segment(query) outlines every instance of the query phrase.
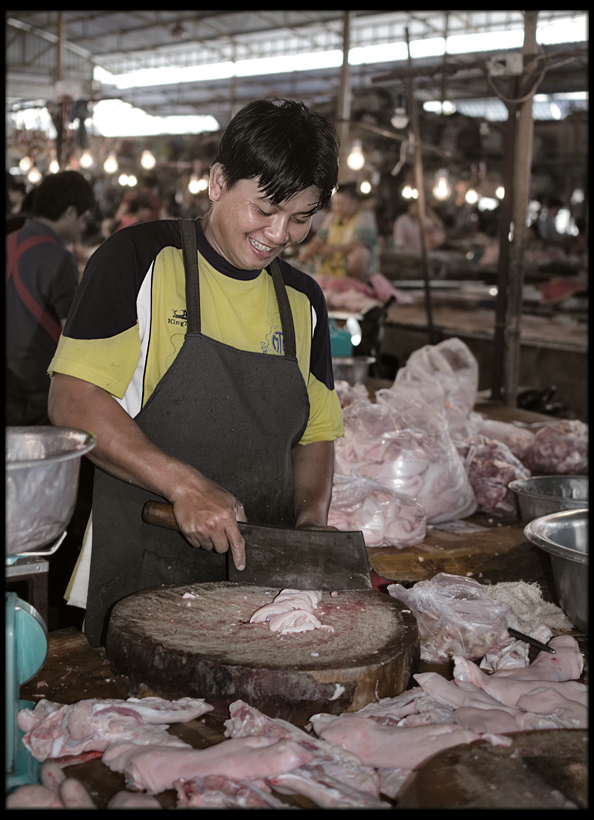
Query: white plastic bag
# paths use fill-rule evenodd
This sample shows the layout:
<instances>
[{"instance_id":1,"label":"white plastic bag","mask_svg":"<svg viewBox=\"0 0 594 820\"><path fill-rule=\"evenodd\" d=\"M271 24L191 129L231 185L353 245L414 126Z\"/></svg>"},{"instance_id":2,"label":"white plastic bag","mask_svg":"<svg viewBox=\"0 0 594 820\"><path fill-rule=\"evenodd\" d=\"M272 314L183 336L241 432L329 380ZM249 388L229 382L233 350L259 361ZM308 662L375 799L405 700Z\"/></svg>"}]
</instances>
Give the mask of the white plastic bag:
<instances>
[{"instance_id":1,"label":"white plastic bag","mask_svg":"<svg viewBox=\"0 0 594 820\"><path fill-rule=\"evenodd\" d=\"M426 514L424 509L418 502L375 481L363 477L355 473L351 476L336 476L334 480L331 503L328 516L328 524L344 531L362 531L366 547L379 547L390 546L398 548L414 545L423 541L426 534Z\"/></svg>"},{"instance_id":2,"label":"white plastic bag","mask_svg":"<svg viewBox=\"0 0 594 820\"><path fill-rule=\"evenodd\" d=\"M399 584L388 585L387 591L393 597L403 602L415 614L421 640L421 659L428 662L439 663L447 662L454 655L470 660L475 660L500 649L513 641L507 632L508 620L514 613L508 604L489 598L478 582L465 577L439 573L430 580L417 582L410 590Z\"/></svg>"},{"instance_id":3,"label":"white plastic bag","mask_svg":"<svg viewBox=\"0 0 594 820\"><path fill-rule=\"evenodd\" d=\"M428 376L436 378L443 387L447 408L450 407L468 418L475 404L478 385L478 362L466 344L457 337L446 339L436 345L427 345L413 352L409 357L405 366L396 372L395 385L406 384L426 381Z\"/></svg>"},{"instance_id":4,"label":"white plastic bag","mask_svg":"<svg viewBox=\"0 0 594 820\"><path fill-rule=\"evenodd\" d=\"M445 418L440 408L411 398L406 390L401 393L393 387L377 396L377 403L355 402L343 410L345 436L335 443L335 475L350 476L354 471L363 477L372 479L419 502L425 510L428 523L438 523L466 517L476 511L477 503L463 464L448 433Z\"/></svg>"}]
</instances>

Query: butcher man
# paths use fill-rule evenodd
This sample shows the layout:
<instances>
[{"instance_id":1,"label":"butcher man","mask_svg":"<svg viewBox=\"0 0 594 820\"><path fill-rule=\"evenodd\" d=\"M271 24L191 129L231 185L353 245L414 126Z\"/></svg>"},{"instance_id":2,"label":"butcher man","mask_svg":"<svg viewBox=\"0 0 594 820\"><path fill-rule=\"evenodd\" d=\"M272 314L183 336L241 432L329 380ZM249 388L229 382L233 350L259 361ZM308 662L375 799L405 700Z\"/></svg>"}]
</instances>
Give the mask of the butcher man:
<instances>
[{"instance_id":1,"label":"butcher man","mask_svg":"<svg viewBox=\"0 0 594 820\"><path fill-rule=\"evenodd\" d=\"M342 413L333 382L327 313L324 297L314 279L291 266L280 255L306 238L313 214L327 205L337 181L339 146L333 122L293 100L250 102L229 123L210 171L210 211L196 221L162 220L132 226L109 237L90 259L49 371L52 378L49 407L52 424L85 429L97 435L97 445L89 455L95 466L92 515L78 563L66 593L69 604L86 608L84 630L91 645L102 645L111 606L126 595L162 584L225 580L225 554L229 549L237 569L245 568L245 546L237 521L300 529L326 529L332 487L334 439L342 435ZM150 499L170 502L180 533L143 523L142 507Z\"/></svg>"}]
</instances>

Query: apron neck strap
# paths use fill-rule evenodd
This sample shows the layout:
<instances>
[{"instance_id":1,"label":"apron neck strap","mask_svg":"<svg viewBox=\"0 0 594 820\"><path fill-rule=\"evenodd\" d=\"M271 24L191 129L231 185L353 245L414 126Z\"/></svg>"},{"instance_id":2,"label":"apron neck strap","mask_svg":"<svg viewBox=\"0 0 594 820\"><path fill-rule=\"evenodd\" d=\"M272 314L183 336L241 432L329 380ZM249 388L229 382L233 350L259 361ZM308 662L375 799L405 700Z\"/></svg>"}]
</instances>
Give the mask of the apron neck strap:
<instances>
[{"instance_id":1,"label":"apron neck strap","mask_svg":"<svg viewBox=\"0 0 594 820\"><path fill-rule=\"evenodd\" d=\"M199 282L197 254L196 227L195 220L179 219L180 227L185 274L187 329L187 333L201 333Z\"/></svg>"},{"instance_id":2,"label":"apron neck strap","mask_svg":"<svg viewBox=\"0 0 594 820\"><path fill-rule=\"evenodd\" d=\"M186 283L187 333L201 333L200 309L199 278L195 220L179 219ZM296 345L294 324L289 301L278 261L275 258L268 269L272 278L278 303L283 335L284 355L291 358L296 358Z\"/></svg>"}]
</instances>

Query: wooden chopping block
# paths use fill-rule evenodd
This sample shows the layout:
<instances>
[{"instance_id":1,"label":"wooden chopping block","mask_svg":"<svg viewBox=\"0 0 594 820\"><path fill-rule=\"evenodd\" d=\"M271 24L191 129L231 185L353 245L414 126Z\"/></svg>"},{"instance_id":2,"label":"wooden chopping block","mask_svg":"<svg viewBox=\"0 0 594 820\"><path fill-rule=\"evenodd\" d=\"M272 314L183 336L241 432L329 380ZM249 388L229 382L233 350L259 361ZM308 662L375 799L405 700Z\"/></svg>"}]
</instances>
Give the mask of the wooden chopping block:
<instances>
[{"instance_id":1,"label":"wooden chopping block","mask_svg":"<svg viewBox=\"0 0 594 820\"><path fill-rule=\"evenodd\" d=\"M106 641L106 654L114 670L129 677L134 687L172 700L186 696L205 698L214 708L214 714L228 716L228 705L239 698L271 717L282 718L303 726L313 714L324 711L334 714L357 710L369 703L404 691L417 667L420 651L416 620L396 599L374 590L343 590L334 596L325 591L315 614L323 624L334 627L334 631L319 628L308 632L283 635L271 632L268 623L249 624L253 612L272 601L281 590L223 582L173 585L142 591L119 602L112 611Z\"/></svg>"}]
</instances>

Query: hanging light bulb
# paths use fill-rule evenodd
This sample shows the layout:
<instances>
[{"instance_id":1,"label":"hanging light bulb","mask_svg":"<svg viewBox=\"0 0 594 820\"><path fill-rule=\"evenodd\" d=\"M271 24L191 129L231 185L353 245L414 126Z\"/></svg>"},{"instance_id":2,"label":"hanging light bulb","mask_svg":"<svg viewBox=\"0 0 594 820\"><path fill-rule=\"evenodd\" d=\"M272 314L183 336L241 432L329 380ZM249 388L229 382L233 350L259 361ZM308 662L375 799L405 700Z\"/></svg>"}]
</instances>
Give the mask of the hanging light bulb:
<instances>
[{"instance_id":1,"label":"hanging light bulb","mask_svg":"<svg viewBox=\"0 0 594 820\"><path fill-rule=\"evenodd\" d=\"M192 174L192 175L188 184L188 189L190 193L195 194L199 193L200 189L200 180L196 174Z\"/></svg>"},{"instance_id":2,"label":"hanging light bulb","mask_svg":"<svg viewBox=\"0 0 594 820\"><path fill-rule=\"evenodd\" d=\"M406 128L409 122L409 118L406 112L403 96L399 96L391 121L392 126L397 130Z\"/></svg>"},{"instance_id":3,"label":"hanging light bulb","mask_svg":"<svg viewBox=\"0 0 594 820\"><path fill-rule=\"evenodd\" d=\"M90 168L93 164L94 161L92 156L87 149L83 154L80 159L80 166L84 168Z\"/></svg>"},{"instance_id":4,"label":"hanging light bulb","mask_svg":"<svg viewBox=\"0 0 594 820\"><path fill-rule=\"evenodd\" d=\"M448 172L444 169L439 169L436 175L436 183L433 189L433 194L437 199L444 200L450 196L451 192L451 187L449 181Z\"/></svg>"},{"instance_id":5,"label":"hanging light bulb","mask_svg":"<svg viewBox=\"0 0 594 820\"><path fill-rule=\"evenodd\" d=\"M119 184L123 187L128 185L128 175L123 173L119 176L118 180Z\"/></svg>"},{"instance_id":6,"label":"hanging light bulb","mask_svg":"<svg viewBox=\"0 0 594 820\"><path fill-rule=\"evenodd\" d=\"M49 167L49 171L54 174L59 172L60 168L59 164L56 159L54 159L50 162Z\"/></svg>"},{"instance_id":7,"label":"hanging light bulb","mask_svg":"<svg viewBox=\"0 0 594 820\"><path fill-rule=\"evenodd\" d=\"M359 191L365 195L370 193L372 189L371 183L367 180L366 180L361 183Z\"/></svg>"},{"instance_id":8,"label":"hanging light bulb","mask_svg":"<svg viewBox=\"0 0 594 820\"><path fill-rule=\"evenodd\" d=\"M466 202L470 204L475 204L478 200L478 193L474 188L470 188L466 193L465 198Z\"/></svg>"},{"instance_id":9,"label":"hanging light bulb","mask_svg":"<svg viewBox=\"0 0 594 820\"><path fill-rule=\"evenodd\" d=\"M358 170L362 169L365 163L365 158L362 149L362 144L360 140L354 140L351 152L347 159L347 166L353 170Z\"/></svg>"},{"instance_id":10,"label":"hanging light bulb","mask_svg":"<svg viewBox=\"0 0 594 820\"><path fill-rule=\"evenodd\" d=\"M505 193L505 188L502 186L498 186L495 192L496 197L501 200L504 199Z\"/></svg>"},{"instance_id":11,"label":"hanging light bulb","mask_svg":"<svg viewBox=\"0 0 594 820\"><path fill-rule=\"evenodd\" d=\"M143 151L141 158L141 163L142 167L148 170L153 169L156 164L156 159L149 149Z\"/></svg>"},{"instance_id":12,"label":"hanging light bulb","mask_svg":"<svg viewBox=\"0 0 594 820\"><path fill-rule=\"evenodd\" d=\"M118 169L118 164L117 159L114 152L111 152L106 159L103 167L104 167L105 172L111 174L115 173Z\"/></svg>"},{"instance_id":13,"label":"hanging light bulb","mask_svg":"<svg viewBox=\"0 0 594 820\"><path fill-rule=\"evenodd\" d=\"M28 181L33 184L37 184L42 179L42 175L35 165L30 170L27 176Z\"/></svg>"},{"instance_id":14,"label":"hanging light bulb","mask_svg":"<svg viewBox=\"0 0 594 820\"><path fill-rule=\"evenodd\" d=\"M128 176L127 186L131 187L135 187L137 185L138 181L137 177L133 174Z\"/></svg>"},{"instance_id":15,"label":"hanging light bulb","mask_svg":"<svg viewBox=\"0 0 594 820\"><path fill-rule=\"evenodd\" d=\"M19 167L23 173L28 173L33 166L33 162L29 156L24 156L19 162Z\"/></svg>"}]
</instances>

